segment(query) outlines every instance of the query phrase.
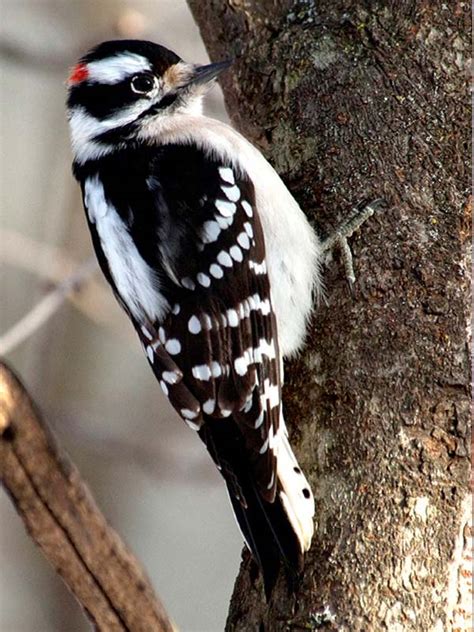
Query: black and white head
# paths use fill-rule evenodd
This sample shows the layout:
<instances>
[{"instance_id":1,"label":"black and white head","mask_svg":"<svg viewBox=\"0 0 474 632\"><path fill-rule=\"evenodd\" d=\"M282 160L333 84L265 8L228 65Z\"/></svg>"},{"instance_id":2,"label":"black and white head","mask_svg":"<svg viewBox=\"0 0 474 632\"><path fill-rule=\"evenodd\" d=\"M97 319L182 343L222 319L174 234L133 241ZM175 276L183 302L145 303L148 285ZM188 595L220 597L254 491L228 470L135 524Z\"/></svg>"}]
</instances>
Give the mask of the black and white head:
<instances>
[{"instance_id":1,"label":"black and white head","mask_svg":"<svg viewBox=\"0 0 474 632\"><path fill-rule=\"evenodd\" d=\"M69 94L67 102L72 144L76 159L79 163L106 154L116 146L139 137L140 133L152 120L164 123L179 114L200 114L202 98L213 79L231 64L227 61L205 65L197 65L184 62L179 56L164 47L148 41L132 40L105 41L87 53L72 70L68 82Z\"/></svg>"}]
</instances>

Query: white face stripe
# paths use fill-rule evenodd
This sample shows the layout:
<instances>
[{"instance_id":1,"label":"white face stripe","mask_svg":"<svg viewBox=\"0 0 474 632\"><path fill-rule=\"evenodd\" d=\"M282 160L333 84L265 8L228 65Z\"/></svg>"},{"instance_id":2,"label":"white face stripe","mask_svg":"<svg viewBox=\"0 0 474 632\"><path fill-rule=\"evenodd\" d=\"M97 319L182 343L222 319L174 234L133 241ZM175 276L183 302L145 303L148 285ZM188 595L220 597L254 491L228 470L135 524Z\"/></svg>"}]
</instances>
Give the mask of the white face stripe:
<instances>
[{"instance_id":1,"label":"white face stripe","mask_svg":"<svg viewBox=\"0 0 474 632\"><path fill-rule=\"evenodd\" d=\"M96 137L106 132L131 123L137 119L146 109L150 107L149 103L141 100L118 112L115 116L100 120L92 116L81 106L76 106L69 111L69 119L71 142L74 153L81 163L89 159L96 159L110 151L109 147L93 140Z\"/></svg>"},{"instance_id":2,"label":"white face stripe","mask_svg":"<svg viewBox=\"0 0 474 632\"><path fill-rule=\"evenodd\" d=\"M152 67L150 61L146 58L135 53L125 52L105 59L88 63L86 65L88 73L87 82L98 83L113 84L118 83L135 74L146 71L151 71Z\"/></svg>"}]
</instances>

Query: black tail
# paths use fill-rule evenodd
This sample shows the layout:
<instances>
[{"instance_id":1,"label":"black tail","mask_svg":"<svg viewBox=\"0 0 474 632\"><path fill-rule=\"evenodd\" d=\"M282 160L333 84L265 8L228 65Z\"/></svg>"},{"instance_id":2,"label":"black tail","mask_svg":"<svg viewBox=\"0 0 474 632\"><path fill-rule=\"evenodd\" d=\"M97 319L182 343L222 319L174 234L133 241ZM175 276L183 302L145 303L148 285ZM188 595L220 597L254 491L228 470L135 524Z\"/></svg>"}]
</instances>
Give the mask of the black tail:
<instances>
[{"instance_id":1,"label":"black tail","mask_svg":"<svg viewBox=\"0 0 474 632\"><path fill-rule=\"evenodd\" d=\"M278 492L273 503L265 501L259 493L256 483L253 479L253 469L248 457L248 452L245 448L242 435L234 421L227 418L224 420L207 420L199 433L226 482L235 515L245 540L262 572L266 596L268 600L277 579L282 562L292 575L296 575L302 570L303 558L298 540L281 502Z\"/></svg>"}]
</instances>

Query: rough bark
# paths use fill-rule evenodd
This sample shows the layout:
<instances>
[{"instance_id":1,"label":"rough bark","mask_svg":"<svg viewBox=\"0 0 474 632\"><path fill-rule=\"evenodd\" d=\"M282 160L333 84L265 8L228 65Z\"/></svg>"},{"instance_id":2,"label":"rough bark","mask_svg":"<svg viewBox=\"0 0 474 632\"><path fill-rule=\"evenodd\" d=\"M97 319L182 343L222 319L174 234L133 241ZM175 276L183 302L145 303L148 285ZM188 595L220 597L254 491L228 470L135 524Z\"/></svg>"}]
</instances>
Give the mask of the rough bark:
<instances>
[{"instance_id":1,"label":"rough bark","mask_svg":"<svg viewBox=\"0 0 474 632\"><path fill-rule=\"evenodd\" d=\"M327 303L318 306L303 354L287 365L284 397L292 441L317 497L316 530L303 581L291 597L282 577L268 609L248 556L244 558L230 607L227 630L275 631L324 628L339 630L436 631L462 629L462 598L470 597L463 584L462 549L469 540L468 444L469 369L466 330L469 288L467 258L470 231L468 103L469 6L463 2L328 0L292 2L283 0L188 0L212 59L237 58L233 68L222 80L228 111L236 126L260 147L282 176L323 237L362 199L384 197L389 208L371 219L352 240L357 280L355 292L351 297L336 259L326 267Z\"/></svg>"},{"instance_id":2,"label":"rough bark","mask_svg":"<svg viewBox=\"0 0 474 632\"><path fill-rule=\"evenodd\" d=\"M60 455L24 388L7 367L0 363L0 480L8 493L29 534L77 598L95 629L110 632L142 631L171 632L175 629L138 562L127 549L100 512L76 469L64 455Z\"/></svg>"}]
</instances>

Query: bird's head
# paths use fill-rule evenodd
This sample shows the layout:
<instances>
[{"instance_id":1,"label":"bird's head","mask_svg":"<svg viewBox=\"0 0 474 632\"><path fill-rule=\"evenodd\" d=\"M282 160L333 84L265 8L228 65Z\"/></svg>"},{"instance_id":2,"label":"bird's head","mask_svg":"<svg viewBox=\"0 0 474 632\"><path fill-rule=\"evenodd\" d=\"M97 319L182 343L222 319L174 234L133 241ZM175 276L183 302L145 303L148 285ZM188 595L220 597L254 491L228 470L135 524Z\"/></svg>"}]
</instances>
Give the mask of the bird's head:
<instances>
[{"instance_id":1,"label":"bird's head","mask_svg":"<svg viewBox=\"0 0 474 632\"><path fill-rule=\"evenodd\" d=\"M165 121L180 113L200 113L202 98L211 81L231 63L227 61L203 65L197 65L184 62L178 55L162 46L147 41L131 40L116 40L102 43L83 56L72 70L68 82L69 93L67 102L72 144L76 159L80 162L106 154L114 147L139 137L140 131L148 125L151 119Z\"/></svg>"}]
</instances>

